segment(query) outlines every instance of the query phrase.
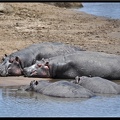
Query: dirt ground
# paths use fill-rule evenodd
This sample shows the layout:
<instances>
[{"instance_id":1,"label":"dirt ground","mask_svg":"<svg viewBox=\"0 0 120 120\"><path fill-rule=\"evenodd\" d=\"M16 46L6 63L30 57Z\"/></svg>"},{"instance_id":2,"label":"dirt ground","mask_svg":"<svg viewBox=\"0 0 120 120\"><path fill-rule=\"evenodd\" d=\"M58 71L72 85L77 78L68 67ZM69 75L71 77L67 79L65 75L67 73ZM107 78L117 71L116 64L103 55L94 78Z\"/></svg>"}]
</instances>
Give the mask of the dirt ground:
<instances>
[{"instance_id":1,"label":"dirt ground","mask_svg":"<svg viewBox=\"0 0 120 120\"><path fill-rule=\"evenodd\" d=\"M38 2L34 3L33 2L21 3L18 2L14 3L10 2L12 3L0 3L0 60L4 55L5 54L11 54L11 53L22 49L34 43L37 43L47 41L57 41L65 43L79 46L85 50L96 51L106 52L107 53L120 55L120 20L108 19L108 18L93 16L95 15L90 15L83 12L78 11L74 9L62 8ZM20 78L22 78L21 83L19 82L16 84L21 84L25 83L25 85L27 80L28 82L28 78L21 77L0 77L0 85L7 84L8 81L12 84L16 82ZM22 81L24 80L25 82Z\"/></svg>"}]
</instances>

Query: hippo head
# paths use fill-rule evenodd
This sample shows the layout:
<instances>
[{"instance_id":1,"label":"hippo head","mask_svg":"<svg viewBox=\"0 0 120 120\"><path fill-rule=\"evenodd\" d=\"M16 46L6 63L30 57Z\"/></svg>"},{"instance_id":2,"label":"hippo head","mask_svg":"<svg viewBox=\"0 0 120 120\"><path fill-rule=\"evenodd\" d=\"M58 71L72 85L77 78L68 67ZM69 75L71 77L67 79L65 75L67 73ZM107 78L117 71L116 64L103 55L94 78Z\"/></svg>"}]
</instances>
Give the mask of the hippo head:
<instances>
[{"instance_id":1,"label":"hippo head","mask_svg":"<svg viewBox=\"0 0 120 120\"><path fill-rule=\"evenodd\" d=\"M29 87L28 85L23 88L23 90L28 91L42 92L44 89L45 88L47 88L45 87L51 84L49 81L50 80L42 80L36 81L38 80L33 80L31 81Z\"/></svg>"},{"instance_id":2,"label":"hippo head","mask_svg":"<svg viewBox=\"0 0 120 120\"><path fill-rule=\"evenodd\" d=\"M14 75L18 76L22 74L22 67L21 62L19 58L20 57L15 56L17 57L10 56L12 57L10 57L5 54L5 57L3 57L2 62L0 66L0 76L8 76L9 74L9 76L13 75L14 77Z\"/></svg>"},{"instance_id":3,"label":"hippo head","mask_svg":"<svg viewBox=\"0 0 120 120\"><path fill-rule=\"evenodd\" d=\"M34 91L36 86L38 85L38 81L33 80L32 82L31 80L29 87L25 88L25 91Z\"/></svg>"},{"instance_id":4,"label":"hippo head","mask_svg":"<svg viewBox=\"0 0 120 120\"><path fill-rule=\"evenodd\" d=\"M18 90L23 91L35 91L35 89L39 82L34 80L32 80L29 85L21 86L18 88Z\"/></svg>"},{"instance_id":5,"label":"hippo head","mask_svg":"<svg viewBox=\"0 0 120 120\"><path fill-rule=\"evenodd\" d=\"M49 62L46 62L36 61L36 63L29 67L25 67L23 70L23 72L24 76L29 77L35 77L46 78L50 77L50 71L49 66Z\"/></svg>"}]
</instances>

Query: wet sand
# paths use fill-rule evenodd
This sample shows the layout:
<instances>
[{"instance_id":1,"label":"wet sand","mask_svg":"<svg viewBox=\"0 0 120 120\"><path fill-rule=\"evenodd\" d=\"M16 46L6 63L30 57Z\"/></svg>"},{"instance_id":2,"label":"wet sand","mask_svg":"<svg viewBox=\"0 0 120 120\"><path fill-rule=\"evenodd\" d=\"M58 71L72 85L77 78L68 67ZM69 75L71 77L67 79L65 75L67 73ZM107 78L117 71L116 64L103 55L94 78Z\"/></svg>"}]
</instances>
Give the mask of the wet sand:
<instances>
[{"instance_id":1,"label":"wet sand","mask_svg":"<svg viewBox=\"0 0 120 120\"><path fill-rule=\"evenodd\" d=\"M53 80L50 78L29 78L21 76L17 77L0 77L0 87L7 86L14 86L25 85L29 85L32 80Z\"/></svg>"},{"instance_id":2,"label":"wet sand","mask_svg":"<svg viewBox=\"0 0 120 120\"><path fill-rule=\"evenodd\" d=\"M107 53L120 55L120 20L108 19L108 18L93 16L95 15L90 15L83 12L79 12L75 10L71 9L55 7L56 6L36 2L35 4L34 2L28 3L22 3L16 2L18 3L14 3L10 2L12 3L5 3L4 4L1 9L0 14L0 60L4 55L5 54L10 54L14 52L22 49L34 43L37 43L47 41L56 41L74 45L76 45L86 50L95 51L105 52ZM0 77L0 86L15 85L20 85L29 84L31 80L38 80L42 78L25 78L21 76L22 77ZM0 3L0 5L3 4L3 3Z\"/></svg>"},{"instance_id":3,"label":"wet sand","mask_svg":"<svg viewBox=\"0 0 120 120\"><path fill-rule=\"evenodd\" d=\"M25 85L29 85L32 80L47 80L54 81L59 80L61 79L57 79L45 78L30 78L26 77L21 76L17 77L0 77L0 87L9 86L18 86ZM120 84L120 80L111 80L114 82L118 84Z\"/></svg>"}]
</instances>

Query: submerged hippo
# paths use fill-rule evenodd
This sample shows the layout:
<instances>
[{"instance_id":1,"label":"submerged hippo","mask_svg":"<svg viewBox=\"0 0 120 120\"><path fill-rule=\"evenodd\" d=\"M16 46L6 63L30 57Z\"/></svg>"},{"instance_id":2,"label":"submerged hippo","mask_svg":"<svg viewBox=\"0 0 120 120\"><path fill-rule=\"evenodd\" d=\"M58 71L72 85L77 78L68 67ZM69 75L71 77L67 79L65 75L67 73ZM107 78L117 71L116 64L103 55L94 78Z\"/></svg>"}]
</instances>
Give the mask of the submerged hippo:
<instances>
[{"instance_id":1,"label":"submerged hippo","mask_svg":"<svg viewBox=\"0 0 120 120\"><path fill-rule=\"evenodd\" d=\"M41 60L43 58L47 58L55 56L69 53L73 53L73 52L82 50L81 48L74 46L62 43L56 42L42 42L44 43L39 43L31 45L30 46L18 51L13 53L9 55L5 55L2 60L2 62L0 66L0 76L8 76L13 75L18 76L23 74L23 68L26 67L31 66L35 61L36 60Z\"/></svg>"},{"instance_id":2,"label":"submerged hippo","mask_svg":"<svg viewBox=\"0 0 120 120\"><path fill-rule=\"evenodd\" d=\"M91 77L83 76L81 77L77 76L76 75L75 80L71 81L73 83L78 84L84 87L85 88L90 90L95 93L106 94L120 94L120 85L117 84L113 82L103 78L97 77Z\"/></svg>"},{"instance_id":3,"label":"submerged hippo","mask_svg":"<svg viewBox=\"0 0 120 120\"><path fill-rule=\"evenodd\" d=\"M56 97L72 98L89 98L95 96L95 94L89 90L79 85L72 83L68 81L63 80L55 82L51 82L43 80L37 81L33 80L32 82L31 80L29 87L24 90L28 91L32 91L37 92L42 94L51 96Z\"/></svg>"},{"instance_id":4,"label":"submerged hippo","mask_svg":"<svg viewBox=\"0 0 120 120\"><path fill-rule=\"evenodd\" d=\"M109 54L101 52L83 51L78 51L76 52L71 54L63 55L58 56L46 59L44 59L40 61L35 61L37 62L33 65L29 67L24 68L24 70L23 71L25 76L30 77L47 77L56 78L73 79L77 76L89 76L93 77L98 76L104 78L113 80L116 79L120 79L120 57L119 55Z\"/></svg>"}]
</instances>

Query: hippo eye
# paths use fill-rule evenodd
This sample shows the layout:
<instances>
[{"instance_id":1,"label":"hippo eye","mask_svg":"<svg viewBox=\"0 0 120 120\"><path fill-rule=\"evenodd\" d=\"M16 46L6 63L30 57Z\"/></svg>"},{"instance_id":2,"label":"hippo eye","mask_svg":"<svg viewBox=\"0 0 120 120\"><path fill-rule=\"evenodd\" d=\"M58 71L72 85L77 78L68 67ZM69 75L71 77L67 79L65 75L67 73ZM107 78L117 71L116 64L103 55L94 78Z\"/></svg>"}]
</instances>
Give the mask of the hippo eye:
<instances>
[{"instance_id":1,"label":"hippo eye","mask_svg":"<svg viewBox=\"0 0 120 120\"><path fill-rule=\"evenodd\" d=\"M14 61L10 60L8 61L11 63Z\"/></svg>"},{"instance_id":2,"label":"hippo eye","mask_svg":"<svg viewBox=\"0 0 120 120\"><path fill-rule=\"evenodd\" d=\"M35 83L37 86L38 82L38 81L36 81Z\"/></svg>"}]
</instances>

